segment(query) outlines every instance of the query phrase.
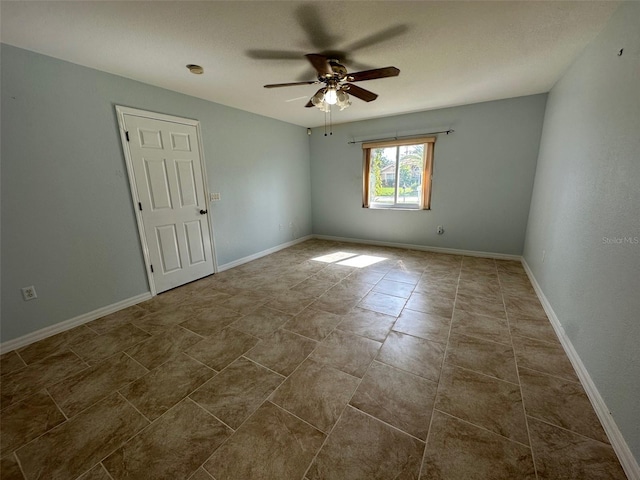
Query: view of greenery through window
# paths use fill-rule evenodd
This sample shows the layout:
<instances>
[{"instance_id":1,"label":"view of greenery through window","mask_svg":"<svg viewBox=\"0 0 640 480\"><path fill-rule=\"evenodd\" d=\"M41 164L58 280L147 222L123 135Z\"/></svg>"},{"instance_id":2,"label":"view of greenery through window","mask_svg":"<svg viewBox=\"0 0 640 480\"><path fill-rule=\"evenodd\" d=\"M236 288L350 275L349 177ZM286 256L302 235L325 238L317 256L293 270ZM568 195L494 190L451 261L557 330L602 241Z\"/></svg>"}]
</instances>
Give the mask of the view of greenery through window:
<instances>
[{"instance_id":1,"label":"view of greenery through window","mask_svg":"<svg viewBox=\"0 0 640 480\"><path fill-rule=\"evenodd\" d=\"M371 205L407 207L418 207L421 202L421 198L424 161L424 144L417 144L379 148L372 148L370 154L369 201Z\"/></svg>"}]
</instances>

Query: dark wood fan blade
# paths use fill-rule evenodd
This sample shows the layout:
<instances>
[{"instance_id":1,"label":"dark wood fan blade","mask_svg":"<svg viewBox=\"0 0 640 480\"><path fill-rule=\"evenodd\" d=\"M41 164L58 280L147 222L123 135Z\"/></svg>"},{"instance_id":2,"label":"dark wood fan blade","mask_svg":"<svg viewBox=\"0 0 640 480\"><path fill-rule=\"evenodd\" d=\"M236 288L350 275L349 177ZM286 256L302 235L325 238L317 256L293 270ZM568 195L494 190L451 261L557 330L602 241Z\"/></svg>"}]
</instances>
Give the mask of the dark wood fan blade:
<instances>
[{"instance_id":1,"label":"dark wood fan blade","mask_svg":"<svg viewBox=\"0 0 640 480\"><path fill-rule=\"evenodd\" d=\"M307 108L312 107L314 106L311 100L311 98L305 106ZM312 97L323 91L326 88L322 87L324 88L319 89Z\"/></svg>"},{"instance_id":2,"label":"dark wood fan blade","mask_svg":"<svg viewBox=\"0 0 640 480\"><path fill-rule=\"evenodd\" d=\"M348 90L346 90L348 94L356 97L366 102L370 102L376 99L378 95L372 92L355 85L351 84L345 84L349 86Z\"/></svg>"},{"instance_id":3,"label":"dark wood fan blade","mask_svg":"<svg viewBox=\"0 0 640 480\"><path fill-rule=\"evenodd\" d=\"M398 68L391 66L387 67L370 70L352 73L348 73L348 78L350 82L369 80L390 77L398 76L400 72Z\"/></svg>"},{"instance_id":4,"label":"dark wood fan blade","mask_svg":"<svg viewBox=\"0 0 640 480\"><path fill-rule=\"evenodd\" d=\"M333 72L327 58L323 55L317 54L307 54L306 57L312 65L321 76L332 76Z\"/></svg>"},{"instance_id":5,"label":"dark wood fan blade","mask_svg":"<svg viewBox=\"0 0 640 480\"><path fill-rule=\"evenodd\" d=\"M313 46L314 50L319 51L330 48L341 40L341 38L329 34L328 30L321 20L324 15L321 7L311 3L306 3L297 8L295 15L299 25L305 33L309 42Z\"/></svg>"},{"instance_id":6,"label":"dark wood fan blade","mask_svg":"<svg viewBox=\"0 0 640 480\"><path fill-rule=\"evenodd\" d=\"M292 86L305 85L315 84L319 82L317 81L307 81L303 82L292 82L288 83L272 84L264 85L264 88L275 88Z\"/></svg>"}]
</instances>

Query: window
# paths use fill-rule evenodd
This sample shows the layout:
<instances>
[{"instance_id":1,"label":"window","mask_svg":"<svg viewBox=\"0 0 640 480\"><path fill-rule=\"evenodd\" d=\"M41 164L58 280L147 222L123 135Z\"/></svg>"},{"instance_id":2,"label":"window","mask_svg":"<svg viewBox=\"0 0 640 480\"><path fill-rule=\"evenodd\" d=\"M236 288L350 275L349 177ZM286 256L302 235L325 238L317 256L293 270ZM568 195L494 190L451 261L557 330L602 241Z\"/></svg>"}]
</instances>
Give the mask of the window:
<instances>
[{"instance_id":1,"label":"window","mask_svg":"<svg viewBox=\"0 0 640 480\"><path fill-rule=\"evenodd\" d=\"M429 209L433 158L433 152L435 137L425 137L413 139L363 143L362 147L364 152L363 173L363 208L423 209Z\"/></svg>"}]
</instances>

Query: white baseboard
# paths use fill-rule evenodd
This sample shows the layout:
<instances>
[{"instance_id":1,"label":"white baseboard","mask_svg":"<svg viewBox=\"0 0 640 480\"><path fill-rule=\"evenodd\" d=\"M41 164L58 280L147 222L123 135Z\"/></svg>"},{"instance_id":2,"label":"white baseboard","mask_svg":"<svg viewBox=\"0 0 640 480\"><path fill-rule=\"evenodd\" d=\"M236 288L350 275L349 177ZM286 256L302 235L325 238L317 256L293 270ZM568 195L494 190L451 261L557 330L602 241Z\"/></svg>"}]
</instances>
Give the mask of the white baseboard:
<instances>
[{"instance_id":1,"label":"white baseboard","mask_svg":"<svg viewBox=\"0 0 640 480\"><path fill-rule=\"evenodd\" d=\"M565 332L558 318L523 256L522 264L548 316L553 327L587 394L617 456L629 480L640 480L640 468L637 461L634 457L597 388L586 368Z\"/></svg>"},{"instance_id":2,"label":"white baseboard","mask_svg":"<svg viewBox=\"0 0 640 480\"><path fill-rule=\"evenodd\" d=\"M222 265L219 265L216 273L222 272L268 255L292 246L314 238L313 234L299 238L253 254Z\"/></svg>"},{"instance_id":3,"label":"white baseboard","mask_svg":"<svg viewBox=\"0 0 640 480\"><path fill-rule=\"evenodd\" d=\"M357 243L378 246L398 248L413 250L427 251L431 252L449 254L508 260L512 260L521 261L521 255L502 254L498 253L466 250L410 244L359 239L353 238L322 235L313 235L313 238L327 240L349 243Z\"/></svg>"},{"instance_id":4,"label":"white baseboard","mask_svg":"<svg viewBox=\"0 0 640 480\"><path fill-rule=\"evenodd\" d=\"M35 342L83 324L89 322L152 298L150 291L136 296L129 298L95 310L52 325L12 340L7 341L0 344L0 352L5 353Z\"/></svg>"}]
</instances>

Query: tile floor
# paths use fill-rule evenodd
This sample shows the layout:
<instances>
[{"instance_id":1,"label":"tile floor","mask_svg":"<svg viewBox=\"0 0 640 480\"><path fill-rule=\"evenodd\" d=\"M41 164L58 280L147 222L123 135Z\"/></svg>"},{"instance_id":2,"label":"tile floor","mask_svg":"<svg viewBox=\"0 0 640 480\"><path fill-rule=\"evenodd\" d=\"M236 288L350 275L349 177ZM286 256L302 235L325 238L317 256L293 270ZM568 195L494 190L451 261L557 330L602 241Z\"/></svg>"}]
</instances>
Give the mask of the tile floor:
<instances>
[{"instance_id":1,"label":"tile floor","mask_svg":"<svg viewBox=\"0 0 640 480\"><path fill-rule=\"evenodd\" d=\"M216 480L497 479L622 479L626 478L602 428L519 262L514 262L312 240L166 293L145 302L1 356L1 479L173 479Z\"/></svg>"}]
</instances>

